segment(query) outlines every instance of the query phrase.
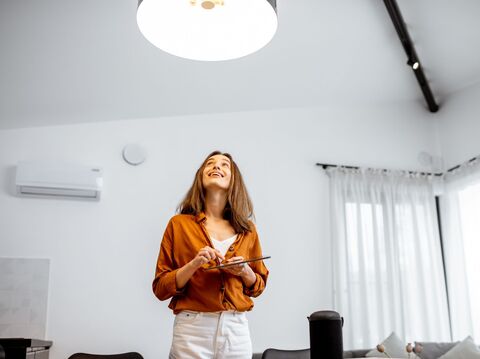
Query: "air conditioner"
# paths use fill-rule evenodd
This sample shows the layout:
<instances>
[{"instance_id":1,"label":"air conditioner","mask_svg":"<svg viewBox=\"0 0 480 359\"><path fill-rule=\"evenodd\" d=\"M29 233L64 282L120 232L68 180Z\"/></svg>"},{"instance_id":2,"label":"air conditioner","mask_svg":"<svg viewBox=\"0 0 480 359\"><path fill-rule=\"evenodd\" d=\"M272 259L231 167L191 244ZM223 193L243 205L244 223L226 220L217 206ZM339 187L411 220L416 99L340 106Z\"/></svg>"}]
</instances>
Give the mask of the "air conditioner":
<instances>
[{"instance_id":1,"label":"air conditioner","mask_svg":"<svg viewBox=\"0 0 480 359\"><path fill-rule=\"evenodd\" d=\"M100 200L103 183L103 172L101 168L74 164L38 162L20 162L17 167L16 176L16 186L17 194L23 196L48 197L60 197L84 199L96 200Z\"/></svg>"}]
</instances>

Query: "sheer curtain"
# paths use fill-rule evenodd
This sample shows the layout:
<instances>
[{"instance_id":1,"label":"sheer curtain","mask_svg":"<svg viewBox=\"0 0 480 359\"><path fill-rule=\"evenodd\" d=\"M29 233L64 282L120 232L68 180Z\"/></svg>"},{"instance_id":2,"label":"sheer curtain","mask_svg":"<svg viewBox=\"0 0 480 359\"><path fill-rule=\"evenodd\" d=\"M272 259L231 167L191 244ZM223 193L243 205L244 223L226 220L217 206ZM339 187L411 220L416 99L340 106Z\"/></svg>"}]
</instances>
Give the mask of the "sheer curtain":
<instances>
[{"instance_id":1,"label":"sheer curtain","mask_svg":"<svg viewBox=\"0 0 480 359\"><path fill-rule=\"evenodd\" d=\"M462 340L468 335L473 336L475 340L480 340L480 211L480 164L478 160L463 165L452 173L445 174L444 183L444 192L440 198L443 240L445 256L453 339Z\"/></svg>"},{"instance_id":2,"label":"sheer curtain","mask_svg":"<svg viewBox=\"0 0 480 359\"><path fill-rule=\"evenodd\" d=\"M327 170L330 179L334 275L334 297L335 309L345 318L344 333L344 348L372 348L393 331L407 341L420 340L450 341L450 332L446 292L435 202L431 180L422 176L414 176L401 172L389 172L361 169L331 168Z\"/></svg>"}]
</instances>

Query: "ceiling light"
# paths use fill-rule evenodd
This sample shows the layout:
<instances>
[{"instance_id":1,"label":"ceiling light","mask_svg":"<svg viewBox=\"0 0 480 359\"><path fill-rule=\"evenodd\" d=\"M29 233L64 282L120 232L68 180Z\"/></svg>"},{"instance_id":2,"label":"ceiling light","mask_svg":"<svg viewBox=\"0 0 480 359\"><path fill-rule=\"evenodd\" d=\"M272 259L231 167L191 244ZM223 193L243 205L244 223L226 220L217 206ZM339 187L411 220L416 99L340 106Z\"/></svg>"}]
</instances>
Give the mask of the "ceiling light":
<instances>
[{"instance_id":1,"label":"ceiling light","mask_svg":"<svg viewBox=\"0 0 480 359\"><path fill-rule=\"evenodd\" d=\"M278 24L276 10L276 0L139 0L137 15L137 22L140 30L149 42L166 52L183 58L206 61L217 61L234 59L251 54L267 45L275 34Z\"/></svg>"}]
</instances>

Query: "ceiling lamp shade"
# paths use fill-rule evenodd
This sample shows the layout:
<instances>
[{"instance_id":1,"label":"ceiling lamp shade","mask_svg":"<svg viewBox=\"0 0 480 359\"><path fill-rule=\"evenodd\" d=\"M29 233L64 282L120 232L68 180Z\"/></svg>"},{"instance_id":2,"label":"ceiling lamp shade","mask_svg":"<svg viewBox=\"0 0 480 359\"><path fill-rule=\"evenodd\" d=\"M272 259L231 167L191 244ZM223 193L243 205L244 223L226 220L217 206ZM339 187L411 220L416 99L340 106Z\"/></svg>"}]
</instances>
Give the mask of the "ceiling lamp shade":
<instances>
[{"instance_id":1,"label":"ceiling lamp shade","mask_svg":"<svg viewBox=\"0 0 480 359\"><path fill-rule=\"evenodd\" d=\"M267 45L275 34L278 24L276 10L276 0L139 0L137 12L137 22L140 30L147 40L157 47L168 53L184 58L205 61L218 61L239 58L253 53Z\"/></svg>"}]
</instances>

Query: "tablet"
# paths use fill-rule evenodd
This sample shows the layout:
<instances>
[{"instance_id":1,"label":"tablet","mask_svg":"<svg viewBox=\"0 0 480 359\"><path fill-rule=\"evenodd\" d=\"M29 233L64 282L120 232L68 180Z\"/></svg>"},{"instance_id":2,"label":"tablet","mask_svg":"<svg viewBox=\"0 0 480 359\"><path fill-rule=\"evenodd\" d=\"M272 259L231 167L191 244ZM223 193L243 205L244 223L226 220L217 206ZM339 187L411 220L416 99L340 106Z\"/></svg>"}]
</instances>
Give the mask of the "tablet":
<instances>
[{"instance_id":1,"label":"tablet","mask_svg":"<svg viewBox=\"0 0 480 359\"><path fill-rule=\"evenodd\" d=\"M240 264L258 261L268 259L272 257L270 256L264 256L262 257L247 259L240 261L233 262L229 263L222 264L211 267L208 267L204 269L206 270L215 269L219 269L227 267L234 266Z\"/></svg>"}]
</instances>

